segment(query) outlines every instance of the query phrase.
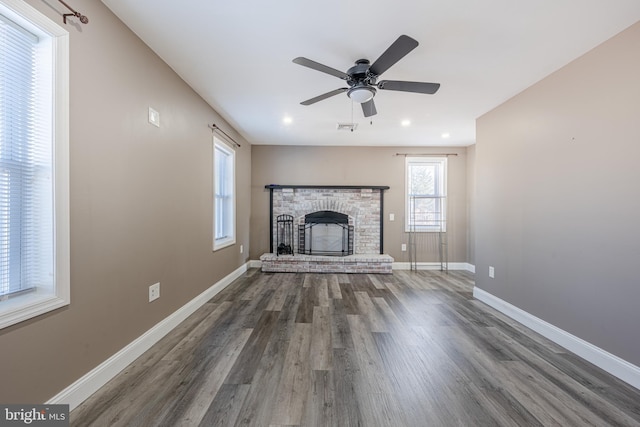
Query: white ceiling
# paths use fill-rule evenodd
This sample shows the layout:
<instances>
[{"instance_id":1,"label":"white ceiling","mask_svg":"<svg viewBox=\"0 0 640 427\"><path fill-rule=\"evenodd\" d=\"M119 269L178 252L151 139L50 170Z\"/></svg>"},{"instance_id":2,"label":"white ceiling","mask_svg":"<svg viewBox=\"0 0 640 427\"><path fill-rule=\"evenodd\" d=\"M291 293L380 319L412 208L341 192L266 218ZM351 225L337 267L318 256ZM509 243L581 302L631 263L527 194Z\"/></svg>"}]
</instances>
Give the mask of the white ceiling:
<instances>
[{"instance_id":1,"label":"white ceiling","mask_svg":"<svg viewBox=\"0 0 640 427\"><path fill-rule=\"evenodd\" d=\"M334 0L314 1L292 0L173 0L102 0L107 6L252 144L331 145L388 146L392 145L465 146L475 143L475 119L632 24L640 20L640 0L543 0L527 1L501 0L368 0ZM402 33L417 40L420 45L382 75L381 79L436 82L442 85L436 95L427 95L379 90L375 98L378 114L370 120L363 117L360 105L352 103L345 93L309 106L300 105L301 101L344 86L345 82L335 77L292 63L293 58L303 56L345 72L357 59L365 58L373 62ZM335 124L352 122L360 125L355 132L337 131ZM288 126L282 122L286 115L293 120ZM411 120L410 126L402 127L401 120ZM450 139L442 139L442 133L450 133Z\"/></svg>"}]
</instances>

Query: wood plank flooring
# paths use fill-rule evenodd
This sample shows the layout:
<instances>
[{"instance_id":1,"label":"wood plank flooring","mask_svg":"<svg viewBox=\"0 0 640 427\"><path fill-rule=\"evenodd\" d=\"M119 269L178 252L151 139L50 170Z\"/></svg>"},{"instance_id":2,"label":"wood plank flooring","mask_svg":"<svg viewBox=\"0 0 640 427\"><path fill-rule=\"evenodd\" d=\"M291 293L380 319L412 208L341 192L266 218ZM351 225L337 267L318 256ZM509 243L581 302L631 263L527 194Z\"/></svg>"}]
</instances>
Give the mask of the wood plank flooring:
<instances>
[{"instance_id":1,"label":"wood plank flooring","mask_svg":"<svg viewBox=\"0 0 640 427\"><path fill-rule=\"evenodd\" d=\"M72 426L539 426L640 426L640 392L472 298L473 276L464 272L395 272L391 275L266 273L251 269L201 308L167 336L71 413Z\"/></svg>"}]
</instances>

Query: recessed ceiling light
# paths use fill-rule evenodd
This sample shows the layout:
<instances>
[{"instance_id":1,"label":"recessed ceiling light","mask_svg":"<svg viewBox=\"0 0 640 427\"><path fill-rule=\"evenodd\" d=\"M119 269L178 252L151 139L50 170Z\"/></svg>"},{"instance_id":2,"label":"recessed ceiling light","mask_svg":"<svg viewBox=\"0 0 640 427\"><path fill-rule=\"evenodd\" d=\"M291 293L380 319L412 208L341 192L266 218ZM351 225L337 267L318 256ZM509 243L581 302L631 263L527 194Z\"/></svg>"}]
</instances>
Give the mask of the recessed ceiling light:
<instances>
[{"instance_id":1,"label":"recessed ceiling light","mask_svg":"<svg viewBox=\"0 0 640 427\"><path fill-rule=\"evenodd\" d=\"M441 138L446 139L450 138L450 134L448 133L442 133L441 136Z\"/></svg>"},{"instance_id":2,"label":"recessed ceiling light","mask_svg":"<svg viewBox=\"0 0 640 427\"><path fill-rule=\"evenodd\" d=\"M283 123L287 125L292 123L292 118L288 116L285 116L283 119Z\"/></svg>"},{"instance_id":3,"label":"recessed ceiling light","mask_svg":"<svg viewBox=\"0 0 640 427\"><path fill-rule=\"evenodd\" d=\"M404 127L410 126L411 122L410 120L406 119L401 121L401 125Z\"/></svg>"}]
</instances>

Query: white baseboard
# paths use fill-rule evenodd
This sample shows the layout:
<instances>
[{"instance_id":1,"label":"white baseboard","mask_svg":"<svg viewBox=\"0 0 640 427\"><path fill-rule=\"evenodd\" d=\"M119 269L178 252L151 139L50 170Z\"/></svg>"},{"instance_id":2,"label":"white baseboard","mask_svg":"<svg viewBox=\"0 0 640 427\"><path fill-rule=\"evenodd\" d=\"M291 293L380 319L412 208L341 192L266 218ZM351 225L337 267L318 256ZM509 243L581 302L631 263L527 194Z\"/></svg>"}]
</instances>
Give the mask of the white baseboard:
<instances>
[{"instance_id":1,"label":"white baseboard","mask_svg":"<svg viewBox=\"0 0 640 427\"><path fill-rule=\"evenodd\" d=\"M475 266L468 263L458 262L451 262L447 264L449 270L460 270L469 271L473 273L475 272ZM441 266L440 262L417 262L417 270L440 270ZM391 265L393 270L410 270L411 268L409 262L395 262Z\"/></svg>"},{"instance_id":2,"label":"white baseboard","mask_svg":"<svg viewBox=\"0 0 640 427\"><path fill-rule=\"evenodd\" d=\"M46 404L69 404L71 411L75 408L145 352L204 304L247 270L247 264L244 264L197 296L132 342L49 400Z\"/></svg>"},{"instance_id":3,"label":"white baseboard","mask_svg":"<svg viewBox=\"0 0 640 427\"><path fill-rule=\"evenodd\" d=\"M481 289L474 287L473 296L483 302L547 338L636 388L640 389L640 368L594 345L534 316L511 304Z\"/></svg>"},{"instance_id":4,"label":"white baseboard","mask_svg":"<svg viewBox=\"0 0 640 427\"><path fill-rule=\"evenodd\" d=\"M262 266L262 262L259 260L250 260L248 263L248 268L261 268Z\"/></svg>"}]
</instances>

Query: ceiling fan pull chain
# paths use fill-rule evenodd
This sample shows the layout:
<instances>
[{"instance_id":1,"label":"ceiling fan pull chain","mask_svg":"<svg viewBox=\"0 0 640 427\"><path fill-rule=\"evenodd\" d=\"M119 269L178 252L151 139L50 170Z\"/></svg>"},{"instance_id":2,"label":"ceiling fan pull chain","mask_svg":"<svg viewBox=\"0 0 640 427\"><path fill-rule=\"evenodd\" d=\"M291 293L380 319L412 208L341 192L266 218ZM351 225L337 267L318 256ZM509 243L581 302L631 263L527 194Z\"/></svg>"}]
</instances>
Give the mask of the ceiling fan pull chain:
<instances>
[{"instance_id":1,"label":"ceiling fan pull chain","mask_svg":"<svg viewBox=\"0 0 640 427\"><path fill-rule=\"evenodd\" d=\"M355 131L354 130L353 126L354 120L353 106L354 102L355 101L351 100L351 124L352 124L351 128L351 132Z\"/></svg>"}]
</instances>

